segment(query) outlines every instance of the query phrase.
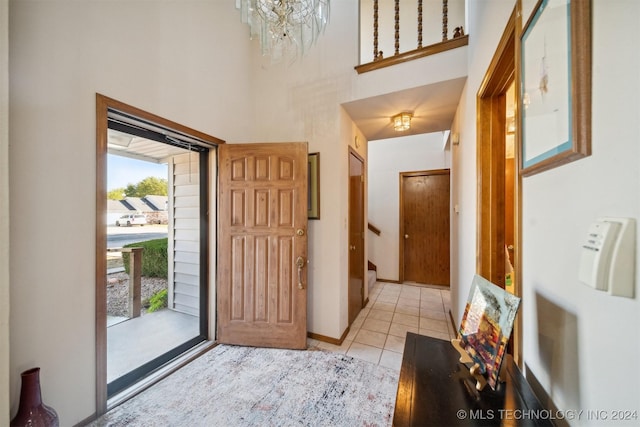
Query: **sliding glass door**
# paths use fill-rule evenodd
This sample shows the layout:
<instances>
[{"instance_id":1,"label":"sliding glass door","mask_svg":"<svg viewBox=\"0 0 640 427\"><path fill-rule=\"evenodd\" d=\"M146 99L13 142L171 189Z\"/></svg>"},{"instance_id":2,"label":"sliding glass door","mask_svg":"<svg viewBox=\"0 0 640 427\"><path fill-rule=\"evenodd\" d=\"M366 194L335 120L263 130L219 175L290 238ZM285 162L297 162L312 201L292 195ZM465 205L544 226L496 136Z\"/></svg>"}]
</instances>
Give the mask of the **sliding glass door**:
<instances>
[{"instance_id":1,"label":"sliding glass door","mask_svg":"<svg viewBox=\"0 0 640 427\"><path fill-rule=\"evenodd\" d=\"M142 380L169 362L208 338L209 238L210 185L214 188L209 171L215 153L217 140L121 103L98 95L98 212L96 279L96 315L98 402L98 414L106 411L106 400Z\"/></svg>"}]
</instances>

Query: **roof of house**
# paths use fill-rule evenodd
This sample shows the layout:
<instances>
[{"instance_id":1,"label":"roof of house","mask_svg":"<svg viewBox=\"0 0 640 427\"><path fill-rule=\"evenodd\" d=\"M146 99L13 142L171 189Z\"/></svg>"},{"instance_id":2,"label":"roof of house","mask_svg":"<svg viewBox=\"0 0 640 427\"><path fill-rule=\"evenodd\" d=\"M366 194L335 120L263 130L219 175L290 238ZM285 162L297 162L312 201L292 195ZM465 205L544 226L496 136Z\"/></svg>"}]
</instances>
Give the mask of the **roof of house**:
<instances>
[{"instance_id":1,"label":"roof of house","mask_svg":"<svg viewBox=\"0 0 640 427\"><path fill-rule=\"evenodd\" d=\"M168 196L163 196L150 195L142 198L138 197L127 197L123 200L107 200L107 211L110 213L146 212L163 211L167 211Z\"/></svg>"},{"instance_id":2,"label":"roof of house","mask_svg":"<svg viewBox=\"0 0 640 427\"><path fill-rule=\"evenodd\" d=\"M107 202L107 212L112 213L120 213L124 214L130 211L130 209L123 204L120 200L114 200L108 199Z\"/></svg>"},{"instance_id":3,"label":"roof of house","mask_svg":"<svg viewBox=\"0 0 640 427\"><path fill-rule=\"evenodd\" d=\"M163 211L167 210L168 198L167 196L153 195L148 195L143 198L144 201L153 208L153 210L159 211Z\"/></svg>"}]
</instances>

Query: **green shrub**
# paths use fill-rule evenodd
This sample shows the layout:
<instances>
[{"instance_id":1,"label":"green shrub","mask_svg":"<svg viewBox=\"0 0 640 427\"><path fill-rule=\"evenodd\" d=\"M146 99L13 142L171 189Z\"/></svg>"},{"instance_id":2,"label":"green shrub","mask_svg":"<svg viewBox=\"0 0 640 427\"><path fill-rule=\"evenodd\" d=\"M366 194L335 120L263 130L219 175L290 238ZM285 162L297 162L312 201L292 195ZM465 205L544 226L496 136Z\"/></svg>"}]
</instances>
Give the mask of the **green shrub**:
<instances>
[{"instance_id":1,"label":"green shrub","mask_svg":"<svg viewBox=\"0 0 640 427\"><path fill-rule=\"evenodd\" d=\"M168 303L168 293L167 289L162 289L150 297L149 302L149 306L147 310L148 313L154 312L163 308L166 308Z\"/></svg>"},{"instance_id":2,"label":"green shrub","mask_svg":"<svg viewBox=\"0 0 640 427\"><path fill-rule=\"evenodd\" d=\"M125 248L134 247L143 247L142 260L142 276L149 277L168 278L168 252L167 248L168 242L168 238L165 238L133 243L124 246ZM123 260L126 273L130 273L129 268L130 253L122 252Z\"/></svg>"}]
</instances>

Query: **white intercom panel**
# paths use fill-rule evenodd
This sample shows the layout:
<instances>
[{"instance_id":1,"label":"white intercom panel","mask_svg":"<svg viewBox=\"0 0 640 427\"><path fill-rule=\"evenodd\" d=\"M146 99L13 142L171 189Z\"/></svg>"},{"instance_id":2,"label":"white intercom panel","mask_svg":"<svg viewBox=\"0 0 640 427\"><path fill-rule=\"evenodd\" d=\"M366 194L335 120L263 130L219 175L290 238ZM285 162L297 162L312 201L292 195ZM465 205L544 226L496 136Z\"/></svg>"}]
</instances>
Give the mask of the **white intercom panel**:
<instances>
[{"instance_id":1,"label":"white intercom panel","mask_svg":"<svg viewBox=\"0 0 640 427\"><path fill-rule=\"evenodd\" d=\"M605 291L612 295L634 298L635 281L635 221L631 218L600 218L589 227L587 236L582 246L579 274L580 281L598 290Z\"/></svg>"}]
</instances>

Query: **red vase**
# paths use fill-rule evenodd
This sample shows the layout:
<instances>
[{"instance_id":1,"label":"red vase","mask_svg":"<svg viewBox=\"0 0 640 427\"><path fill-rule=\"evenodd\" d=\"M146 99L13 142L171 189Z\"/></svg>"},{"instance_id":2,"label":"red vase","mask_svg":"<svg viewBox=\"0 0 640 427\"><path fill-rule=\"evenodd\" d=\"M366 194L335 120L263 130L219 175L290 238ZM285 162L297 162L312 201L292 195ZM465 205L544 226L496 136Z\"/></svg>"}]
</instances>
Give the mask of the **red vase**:
<instances>
[{"instance_id":1,"label":"red vase","mask_svg":"<svg viewBox=\"0 0 640 427\"><path fill-rule=\"evenodd\" d=\"M58 415L54 409L43 404L41 397L41 392L39 376L40 368L36 367L28 370L21 374L21 388L19 408L17 414L11 421L10 426L13 427L25 426L36 427L59 427Z\"/></svg>"}]
</instances>

